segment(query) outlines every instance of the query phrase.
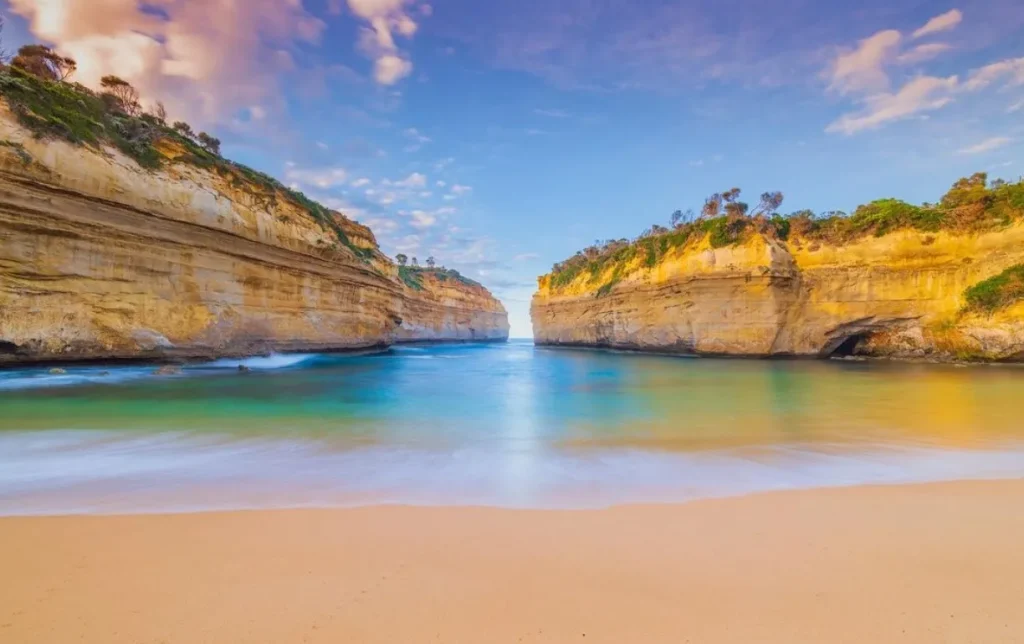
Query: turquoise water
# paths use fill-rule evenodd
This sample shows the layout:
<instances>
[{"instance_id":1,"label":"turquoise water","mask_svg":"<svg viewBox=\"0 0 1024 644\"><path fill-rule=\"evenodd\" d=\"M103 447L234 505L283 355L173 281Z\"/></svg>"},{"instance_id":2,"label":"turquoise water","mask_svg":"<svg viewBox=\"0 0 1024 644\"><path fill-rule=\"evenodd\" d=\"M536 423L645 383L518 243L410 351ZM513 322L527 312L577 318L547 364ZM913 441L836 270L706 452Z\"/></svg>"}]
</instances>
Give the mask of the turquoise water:
<instances>
[{"instance_id":1,"label":"turquoise water","mask_svg":"<svg viewBox=\"0 0 1024 644\"><path fill-rule=\"evenodd\" d=\"M281 355L243 361L252 371L239 373L237 360L195 365L170 378L153 376L153 366L80 366L55 375L42 368L0 371L0 514L165 511L232 508L324 506L372 503L479 504L524 507L589 507L632 502L660 502L797 487L1024 476L1023 370L1019 368L840 362L701 360L579 350L534 348L528 341L505 344L408 346L369 356Z\"/></svg>"}]
</instances>

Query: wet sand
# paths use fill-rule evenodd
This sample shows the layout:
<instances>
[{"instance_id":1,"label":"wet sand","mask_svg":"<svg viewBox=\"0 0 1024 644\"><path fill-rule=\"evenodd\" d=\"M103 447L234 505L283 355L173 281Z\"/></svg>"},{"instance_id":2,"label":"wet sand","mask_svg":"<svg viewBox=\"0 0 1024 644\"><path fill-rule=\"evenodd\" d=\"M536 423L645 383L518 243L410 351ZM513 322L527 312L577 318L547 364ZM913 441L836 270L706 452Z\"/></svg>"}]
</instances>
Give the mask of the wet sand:
<instances>
[{"instance_id":1,"label":"wet sand","mask_svg":"<svg viewBox=\"0 0 1024 644\"><path fill-rule=\"evenodd\" d=\"M1024 631L1024 480L794 491L672 505L569 511L391 507L98 517L0 518L0 641L22 644L69 642L152 644L266 642L469 642L701 642L1023 642Z\"/></svg>"}]
</instances>

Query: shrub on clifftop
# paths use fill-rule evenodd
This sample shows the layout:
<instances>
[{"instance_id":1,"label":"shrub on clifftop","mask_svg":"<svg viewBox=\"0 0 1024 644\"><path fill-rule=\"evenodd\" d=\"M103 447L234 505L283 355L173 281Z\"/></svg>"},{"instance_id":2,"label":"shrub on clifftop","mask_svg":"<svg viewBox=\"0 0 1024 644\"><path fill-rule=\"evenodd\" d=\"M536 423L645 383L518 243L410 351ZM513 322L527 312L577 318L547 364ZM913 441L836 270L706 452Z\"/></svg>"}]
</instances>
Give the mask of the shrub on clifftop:
<instances>
[{"instance_id":1,"label":"shrub on clifftop","mask_svg":"<svg viewBox=\"0 0 1024 644\"><path fill-rule=\"evenodd\" d=\"M699 218L677 209L671 217L671 230L655 224L634 240L623 239L599 241L568 259L554 265L548 282L553 289L564 288L584 275L586 285L600 278L604 281L597 294L608 293L630 266L654 268L669 251L706 238L712 249L729 246L755 234L786 242L800 243L804 241L841 245L868 236L882 236L903 229L934 233L939 231L974 232L997 229L1024 218L1024 181L1010 183L998 180L990 184L984 172L957 181L937 204L914 205L898 199L879 199L858 207L850 216L840 210L817 214L806 209L785 216L776 213L784 200L781 192L765 192L753 212L741 199L738 187L713 195L704 201Z\"/></svg>"},{"instance_id":2,"label":"shrub on clifftop","mask_svg":"<svg viewBox=\"0 0 1024 644\"><path fill-rule=\"evenodd\" d=\"M22 70L39 78L59 82L67 80L77 70L77 64L75 60L69 57L60 56L48 47L38 44L22 46L11 62L12 66Z\"/></svg>"}]
</instances>

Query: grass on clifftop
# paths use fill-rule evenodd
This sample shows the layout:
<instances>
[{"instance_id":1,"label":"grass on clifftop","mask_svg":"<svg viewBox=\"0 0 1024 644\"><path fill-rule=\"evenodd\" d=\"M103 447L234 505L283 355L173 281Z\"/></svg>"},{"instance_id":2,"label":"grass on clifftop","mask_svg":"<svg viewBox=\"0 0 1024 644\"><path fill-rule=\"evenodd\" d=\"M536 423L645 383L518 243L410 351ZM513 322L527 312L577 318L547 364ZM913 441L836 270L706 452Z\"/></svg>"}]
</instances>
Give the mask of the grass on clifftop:
<instances>
[{"instance_id":1,"label":"grass on clifftop","mask_svg":"<svg viewBox=\"0 0 1024 644\"><path fill-rule=\"evenodd\" d=\"M110 144L144 168L155 169L169 163L184 163L215 172L229 181L233 187L246 191L267 209L284 200L302 209L325 230L333 234L339 243L349 248L362 261L369 262L374 255L373 251L355 246L349 239L335 213L301 193L286 186L268 175L220 157L218 141L212 148L191 135L191 130L169 127L162 118L133 109L125 111L123 102L112 100L110 94L99 94L80 84L43 78L16 66L0 68L0 92L21 124L38 138L60 139L73 144L97 147ZM160 146L172 143L181 153L172 158L161 152Z\"/></svg>"},{"instance_id":2,"label":"grass on clifftop","mask_svg":"<svg viewBox=\"0 0 1024 644\"><path fill-rule=\"evenodd\" d=\"M597 297L608 294L627 272L639 268L653 268L671 251L705 239L712 248L726 247L758 234L785 242L842 245L869 236L879 237L900 230L931 232L948 231L967 233L1000 229L1024 218L1024 180L1010 183L999 180L990 182L984 172L957 181L938 203L915 205L894 198L880 199L858 207L852 214L836 211L818 214L806 210L784 215L776 213L783 200L782 192L765 192L754 210L740 200L740 190L735 188L712 196L706 201L699 217L692 212L677 211L672 217L671 228L655 224L637 238L600 241L562 262L555 264L548 278L550 287L556 290L567 287L582 277L587 285L600 281Z\"/></svg>"},{"instance_id":3,"label":"grass on clifftop","mask_svg":"<svg viewBox=\"0 0 1024 644\"><path fill-rule=\"evenodd\" d=\"M1024 264L1019 264L1004 271L967 289L964 294L966 302L966 310L991 314L1024 299Z\"/></svg>"},{"instance_id":4,"label":"grass on clifftop","mask_svg":"<svg viewBox=\"0 0 1024 644\"><path fill-rule=\"evenodd\" d=\"M399 268L399 276L403 283L410 288L417 291L423 290L424 286L422 282L423 275L432 275L439 281L444 282L450 279L467 286L483 288L480 283L464 276L458 270L441 267L436 268L400 265Z\"/></svg>"}]
</instances>

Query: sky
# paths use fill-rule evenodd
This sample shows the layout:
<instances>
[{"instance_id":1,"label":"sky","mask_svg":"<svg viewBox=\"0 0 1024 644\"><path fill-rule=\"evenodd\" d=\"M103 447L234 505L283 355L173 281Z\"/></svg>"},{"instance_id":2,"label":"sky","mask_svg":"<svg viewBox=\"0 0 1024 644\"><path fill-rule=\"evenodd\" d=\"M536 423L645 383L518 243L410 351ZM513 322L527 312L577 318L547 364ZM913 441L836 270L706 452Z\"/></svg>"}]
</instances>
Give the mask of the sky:
<instances>
[{"instance_id":1,"label":"sky","mask_svg":"<svg viewBox=\"0 0 1024 644\"><path fill-rule=\"evenodd\" d=\"M771 189L787 195L782 210L848 211L875 198L895 197L914 202L935 201L959 177L981 171L1012 180L1024 174L1024 7L1019 0L865 0L844 3L800 0L0 0L8 51L28 42L43 42L78 60L77 81L93 86L109 72L134 82L147 102L164 101L173 120L184 119L224 140L223 155L262 170L372 228L385 253L435 259L488 286L508 307L513 337L530 337L529 302L538 275L595 240L635 236L654 223L666 225L674 210L698 209L707 195L738 185L750 200Z\"/></svg>"}]
</instances>

